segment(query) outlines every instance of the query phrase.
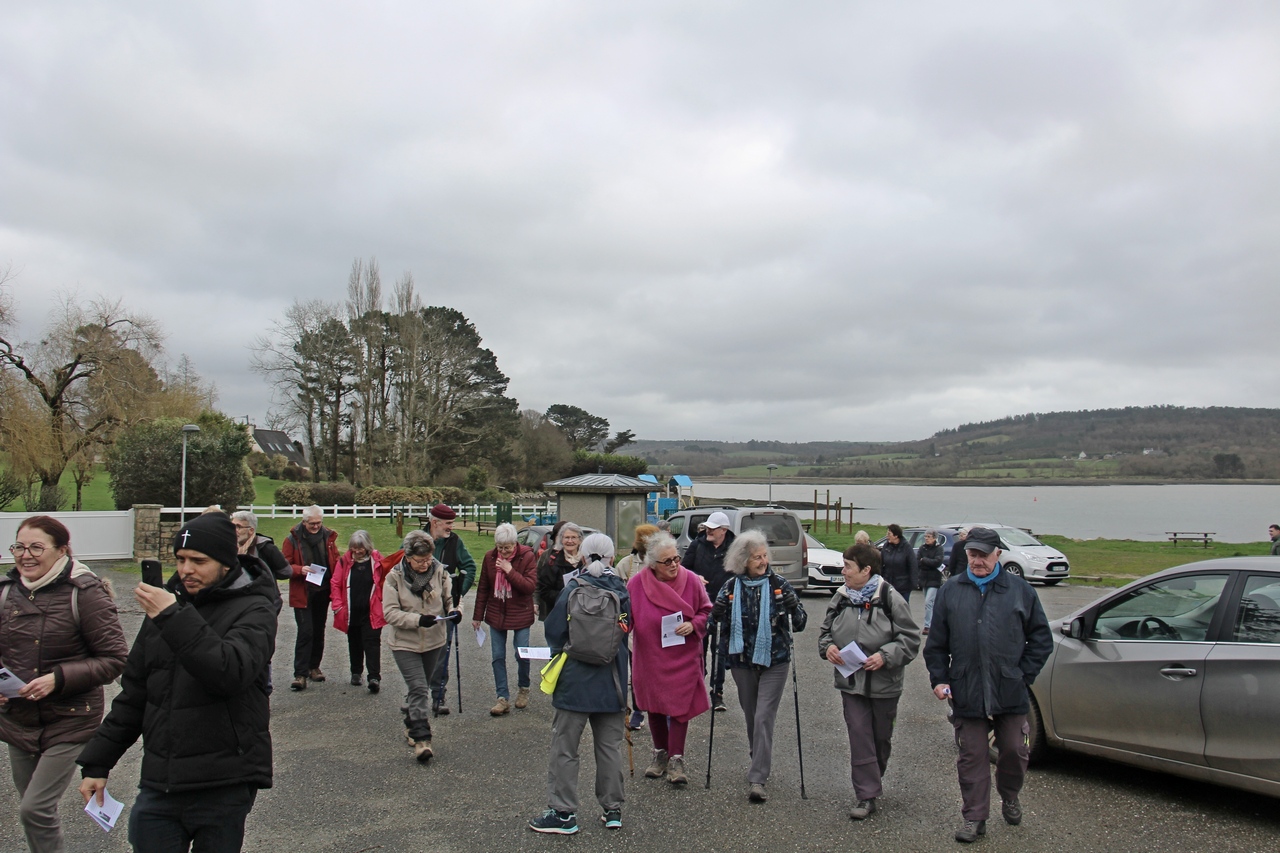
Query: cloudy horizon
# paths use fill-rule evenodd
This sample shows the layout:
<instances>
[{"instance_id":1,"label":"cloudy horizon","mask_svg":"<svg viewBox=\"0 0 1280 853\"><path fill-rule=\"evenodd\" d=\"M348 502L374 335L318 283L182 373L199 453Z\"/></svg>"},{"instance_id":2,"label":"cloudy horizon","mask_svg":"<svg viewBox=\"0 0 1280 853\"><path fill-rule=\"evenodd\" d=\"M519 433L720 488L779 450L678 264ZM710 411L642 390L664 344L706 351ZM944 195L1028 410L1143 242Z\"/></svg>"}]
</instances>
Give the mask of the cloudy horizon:
<instances>
[{"instance_id":1,"label":"cloudy horizon","mask_svg":"<svg viewBox=\"0 0 1280 853\"><path fill-rule=\"evenodd\" d=\"M574 404L648 440L907 440L1012 414L1147 405L1274 407L1280 301L1276 141L1280 140L1280 7L1264 2L1076 5L1068 2L713 4L541 2L437 8L401 3L61 3L9 5L0 16L0 265L9 264L20 332L37 339L58 292L115 298L161 322L171 364L182 353L219 391L219 409L266 423L269 383L250 371L251 346L296 299L343 302L352 260L377 258L385 292L408 271L425 303L455 307L476 325L523 409Z\"/></svg>"}]
</instances>

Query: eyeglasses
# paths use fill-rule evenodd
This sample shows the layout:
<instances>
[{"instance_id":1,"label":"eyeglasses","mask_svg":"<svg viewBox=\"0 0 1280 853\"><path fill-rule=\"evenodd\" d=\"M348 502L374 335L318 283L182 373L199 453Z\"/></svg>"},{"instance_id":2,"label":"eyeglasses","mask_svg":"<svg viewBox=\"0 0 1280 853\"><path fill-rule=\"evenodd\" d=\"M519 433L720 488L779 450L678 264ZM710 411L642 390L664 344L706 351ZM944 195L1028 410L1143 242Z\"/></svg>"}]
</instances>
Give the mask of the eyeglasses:
<instances>
[{"instance_id":1,"label":"eyeglasses","mask_svg":"<svg viewBox=\"0 0 1280 853\"><path fill-rule=\"evenodd\" d=\"M34 543L30 545L24 545L20 543L16 543L10 546L9 550L15 557L19 556L25 552L38 559L47 549L42 543Z\"/></svg>"},{"instance_id":2,"label":"eyeglasses","mask_svg":"<svg viewBox=\"0 0 1280 853\"><path fill-rule=\"evenodd\" d=\"M657 560L655 564L669 567L677 565L680 563L680 557L677 555L664 560Z\"/></svg>"}]
</instances>

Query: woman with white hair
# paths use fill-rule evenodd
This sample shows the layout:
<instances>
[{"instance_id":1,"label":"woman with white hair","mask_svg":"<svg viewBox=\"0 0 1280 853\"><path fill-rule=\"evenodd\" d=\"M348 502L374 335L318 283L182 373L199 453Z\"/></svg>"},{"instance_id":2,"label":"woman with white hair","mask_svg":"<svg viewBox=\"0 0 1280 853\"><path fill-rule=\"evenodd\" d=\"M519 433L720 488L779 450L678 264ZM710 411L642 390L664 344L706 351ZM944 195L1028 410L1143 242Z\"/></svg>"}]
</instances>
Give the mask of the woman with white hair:
<instances>
[{"instance_id":1,"label":"woman with white hair","mask_svg":"<svg viewBox=\"0 0 1280 853\"><path fill-rule=\"evenodd\" d=\"M766 537L757 530L740 533L726 553L724 567L729 577L722 586L712 610L712 621L721 623L718 652L720 659L726 661L734 679L747 727L750 764L748 772L749 801L765 802L767 798L765 786L770 774L774 726L792 658L792 632L802 632L807 622L807 615L796 593L789 583L772 571L769 565L770 554Z\"/></svg>"},{"instance_id":2,"label":"woman with white hair","mask_svg":"<svg viewBox=\"0 0 1280 853\"><path fill-rule=\"evenodd\" d=\"M584 555L580 550L584 535L581 527L572 522L564 521L557 525L554 543L538 566L537 581L537 589L539 616L544 620L554 606L565 585L564 575L582 567Z\"/></svg>"},{"instance_id":3,"label":"woman with white hair","mask_svg":"<svg viewBox=\"0 0 1280 853\"><path fill-rule=\"evenodd\" d=\"M508 634L512 635L512 649L529 646L530 628L534 621L533 595L536 585L536 561L533 550L517 543L517 531L511 523L504 523L497 527L494 534L495 548L485 553L477 586L472 621L473 629L479 630L482 623L490 625L492 663L497 699L490 712L493 717L509 714L511 708L507 672L506 653ZM530 692L530 663L516 652L518 692L514 707L521 709L527 708Z\"/></svg>"},{"instance_id":4,"label":"woman with white hair","mask_svg":"<svg viewBox=\"0 0 1280 853\"><path fill-rule=\"evenodd\" d=\"M376 695L380 689L381 633L385 623L382 613L382 585L389 567L383 566L383 556L375 549L367 531L355 530L349 538L347 551L339 560L331 580L331 595L335 629L347 635L352 686L360 686L365 667L368 671L367 691Z\"/></svg>"}]
</instances>

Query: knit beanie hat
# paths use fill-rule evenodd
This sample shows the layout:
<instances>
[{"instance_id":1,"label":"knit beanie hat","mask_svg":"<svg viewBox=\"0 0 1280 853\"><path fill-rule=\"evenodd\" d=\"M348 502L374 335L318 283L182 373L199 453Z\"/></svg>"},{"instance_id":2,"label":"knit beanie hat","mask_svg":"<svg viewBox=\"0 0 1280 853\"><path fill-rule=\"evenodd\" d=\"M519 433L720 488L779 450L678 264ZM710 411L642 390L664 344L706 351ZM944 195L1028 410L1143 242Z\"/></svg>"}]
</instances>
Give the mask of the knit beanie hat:
<instances>
[{"instance_id":1,"label":"knit beanie hat","mask_svg":"<svg viewBox=\"0 0 1280 853\"><path fill-rule=\"evenodd\" d=\"M434 517L441 520L454 520L457 516L456 512L450 507L442 502L429 509L429 514Z\"/></svg>"},{"instance_id":2,"label":"knit beanie hat","mask_svg":"<svg viewBox=\"0 0 1280 853\"><path fill-rule=\"evenodd\" d=\"M188 549L202 553L229 568L239 565L237 542L234 525L226 514L219 512L211 512L200 516L186 523L175 536L173 545L175 556L180 549Z\"/></svg>"}]
</instances>

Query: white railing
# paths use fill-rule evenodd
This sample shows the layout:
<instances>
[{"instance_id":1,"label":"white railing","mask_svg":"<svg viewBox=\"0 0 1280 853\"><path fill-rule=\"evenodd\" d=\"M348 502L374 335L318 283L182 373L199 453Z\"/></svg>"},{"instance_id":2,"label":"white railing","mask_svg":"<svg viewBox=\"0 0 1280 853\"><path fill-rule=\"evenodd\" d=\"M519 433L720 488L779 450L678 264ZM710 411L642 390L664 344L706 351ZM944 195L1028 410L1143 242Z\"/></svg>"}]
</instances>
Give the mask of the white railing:
<instances>
[{"instance_id":1,"label":"white railing","mask_svg":"<svg viewBox=\"0 0 1280 853\"><path fill-rule=\"evenodd\" d=\"M366 505L362 506L342 505L320 506L326 517L339 518L393 518L396 513L402 513L407 518L427 515L431 505L395 504L391 505ZM461 504L451 506L459 516L459 520L474 521L496 520L497 508L496 504ZM300 518L305 506L253 505L241 508L250 511L260 518ZM513 521L519 521L542 518L556 513L556 502L547 502L542 504L517 504L513 506ZM162 516L179 516L183 510L179 507L164 507L161 511ZM187 507L186 512L188 519L200 512L204 507Z\"/></svg>"},{"instance_id":2,"label":"white railing","mask_svg":"<svg viewBox=\"0 0 1280 853\"><path fill-rule=\"evenodd\" d=\"M132 510L117 511L52 512L47 514L63 522L71 532L71 551L78 560L132 559L134 552L134 514ZM0 563L8 564L14 562L7 549L8 544L13 542L20 522L37 513L18 513L0 513L0 542L4 543L4 549L0 554Z\"/></svg>"}]
</instances>

